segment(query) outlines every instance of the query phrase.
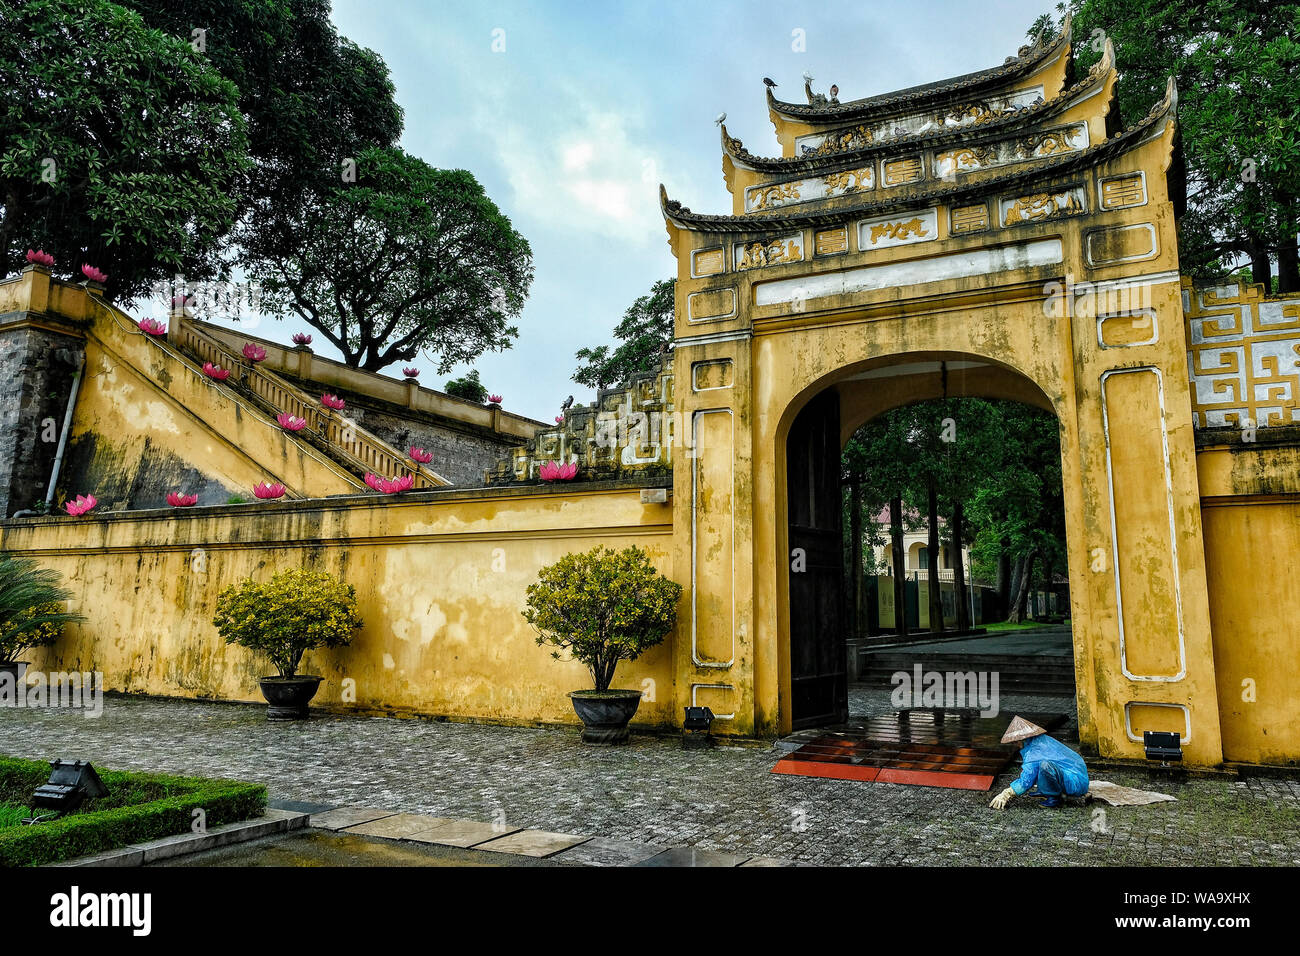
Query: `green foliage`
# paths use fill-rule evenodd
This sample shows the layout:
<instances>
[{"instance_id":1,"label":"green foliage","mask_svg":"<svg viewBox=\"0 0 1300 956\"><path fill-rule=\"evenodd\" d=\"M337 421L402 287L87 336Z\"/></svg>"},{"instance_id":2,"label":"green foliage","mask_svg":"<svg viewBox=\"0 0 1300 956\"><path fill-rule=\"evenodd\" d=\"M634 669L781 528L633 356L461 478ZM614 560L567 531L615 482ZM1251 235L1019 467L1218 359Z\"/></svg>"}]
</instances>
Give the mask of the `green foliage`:
<instances>
[{"instance_id":1,"label":"green foliage","mask_svg":"<svg viewBox=\"0 0 1300 956\"><path fill-rule=\"evenodd\" d=\"M444 387L446 394L481 404L486 403L488 396L488 390L482 385L477 369L471 369L466 375L461 378L449 380Z\"/></svg>"},{"instance_id":2,"label":"green foliage","mask_svg":"<svg viewBox=\"0 0 1300 956\"><path fill-rule=\"evenodd\" d=\"M260 816L267 805L264 785L225 780L100 771L100 776L109 791L108 797L88 802L75 813L46 823L0 829L0 866L38 866L192 831L195 809L202 809L208 828ZM50 769L48 763L0 757L0 801L11 804L25 802L36 788L48 780Z\"/></svg>"},{"instance_id":3,"label":"green foliage","mask_svg":"<svg viewBox=\"0 0 1300 956\"><path fill-rule=\"evenodd\" d=\"M323 572L295 569L277 574L265 584L249 578L224 590L218 597L214 625L227 643L234 643L267 656L282 677L295 677L304 651L325 647L330 648L349 645L353 631L363 624L357 612L355 588Z\"/></svg>"},{"instance_id":4,"label":"green foliage","mask_svg":"<svg viewBox=\"0 0 1300 956\"><path fill-rule=\"evenodd\" d=\"M203 279L221 271L217 247L235 222L248 171L245 122L238 108L238 91L183 40L147 27L137 14L104 0L22 0L0 9L0 261L7 272L23 267L26 248L43 248L55 256L58 268L80 280L80 266L87 262L108 272L107 297L124 300L136 299L154 283L179 271Z\"/></svg>"},{"instance_id":5,"label":"green foliage","mask_svg":"<svg viewBox=\"0 0 1300 956\"><path fill-rule=\"evenodd\" d=\"M248 186L238 198L235 259L241 264L289 262L297 255L304 239L300 211L315 197L338 185L342 160L370 147L395 146L402 132L402 111L396 103L393 83L382 57L340 36L331 22L329 0L120 0L121 5L137 11L149 25L189 42L196 27L203 28L201 59L238 88L239 107L247 126L247 154L251 162Z\"/></svg>"},{"instance_id":6,"label":"green foliage","mask_svg":"<svg viewBox=\"0 0 1300 956\"><path fill-rule=\"evenodd\" d=\"M627 310L623 319L614 330L614 337L623 343L612 349L608 346L581 349L575 355L581 362L572 379L585 386L597 389L626 384L635 373L656 371L660 368L667 346L674 338L674 278L654 282L649 293L638 298Z\"/></svg>"},{"instance_id":7,"label":"green foliage","mask_svg":"<svg viewBox=\"0 0 1300 956\"><path fill-rule=\"evenodd\" d=\"M531 248L468 171L437 169L395 147L363 149L356 157L356 182L335 182L328 190L308 195L286 221L294 237L292 256L249 262L248 275L261 284L267 309L278 316L297 315L319 330L351 366L373 371L426 354L442 373L487 351L506 350L519 332L507 322L520 313L534 275Z\"/></svg>"},{"instance_id":8,"label":"green foliage","mask_svg":"<svg viewBox=\"0 0 1300 956\"><path fill-rule=\"evenodd\" d=\"M538 631L537 644L557 648L551 656L561 660L560 649L588 667L597 691L608 690L618 662L637 659L644 651L661 643L674 626L682 587L657 572L645 551L634 546L616 552L601 546L585 553L571 553L539 572L538 581L529 585L523 617Z\"/></svg>"},{"instance_id":9,"label":"green foliage","mask_svg":"<svg viewBox=\"0 0 1300 956\"><path fill-rule=\"evenodd\" d=\"M919 402L886 412L861 427L847 443L841 459L845 479L862 481L865 544L886 544L889 528L874 525L874 519L896 495L904 500L905 512L924 517L928 477L934 475L938 488L941 515L951 515L954 502L961 501L965 512L965 534L978 577L988 578L1002 554L1018 561L1034 551L1051 567L1065 568L1064 514L1058 423L1051 413L1015 402L974 399L950 399Z\"/></svg>"},{"instance_id":10,"label":"green foliage","mask_svg":"<svg viewBox=\"0 0 1300 956\"><path fill-rule=\"evenodd\" d=\"M228 497L226 504L238 504L246 503L250 500L238 494L233 494Z\"/></svg>"},{"instance_id":11,"label":"green foliage","mask_svg":"<svg viewBox=\"0 0 1300 956\"><path fill-rule=\"evenodd\" d=\"M1296 264L1297 227L1300 222L1300 3L1255 0L1071 0L1077 70L1087 69L1100 58L1102 36L1112 39L1121 76L1119 102L1124 123L1131 126L1164 96L1167 78L1175 76L1179 94L1178 121L1187 174L1187 211L1180 221L1180 260L1183 270L1203 280L1218 279L1243 259L1255 262L1254 282L1266 282L1270 259L1278 268L1283 291L1300 288Z\"/></svg>"},{"instance_id":12,"label":"green foliage","mask_svg":"<svg viewBox=\"0 0 1300 956\"><path fill-rule=\"evenodd\" d=\"M61 574L53 569L40 568L34 559L18 557L0 552L0 661L10 661L27 648L51 644L58 638L65 624L85 620L80 614L61 610L72 594L61 585Z\"/></svg>"}]
</instances>

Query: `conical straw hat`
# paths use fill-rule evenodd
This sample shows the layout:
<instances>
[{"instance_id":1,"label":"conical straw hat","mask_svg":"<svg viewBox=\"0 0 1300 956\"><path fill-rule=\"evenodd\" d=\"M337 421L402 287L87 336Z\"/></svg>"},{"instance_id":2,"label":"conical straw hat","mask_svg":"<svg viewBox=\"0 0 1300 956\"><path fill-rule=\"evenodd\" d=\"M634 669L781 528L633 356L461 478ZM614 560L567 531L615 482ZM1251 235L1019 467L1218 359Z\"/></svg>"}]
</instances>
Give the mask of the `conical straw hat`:
<instances>
[{"instance_id":1,"label":"conical straw hat","mask_svg":"<svg viewBox=\"0 0 1300 956\"><path fill-rule=\"evenodd\" d=\"M1019 716L1015 716L1009 725L1007 731L1001 739L1002 744L1015 742L1046 733L1044 729L1030 722Z\"/></svg>"}]
</instances>

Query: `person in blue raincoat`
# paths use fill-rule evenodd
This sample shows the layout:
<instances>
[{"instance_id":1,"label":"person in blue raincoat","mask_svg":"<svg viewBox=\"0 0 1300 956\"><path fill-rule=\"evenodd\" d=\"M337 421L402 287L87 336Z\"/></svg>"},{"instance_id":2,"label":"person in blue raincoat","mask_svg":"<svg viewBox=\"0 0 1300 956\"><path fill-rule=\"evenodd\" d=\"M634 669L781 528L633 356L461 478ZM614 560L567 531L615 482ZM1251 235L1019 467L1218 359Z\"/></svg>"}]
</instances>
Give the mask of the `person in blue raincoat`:
<instances>
[{"instance_id":1,"label":"person in blue raincoat","mask_svg":"<svg viewBox=\"0 0 1300 956\"><path fill-rule=\"evenodd\" d=\"M989 804L993 809L1003 810L1014 796L1022 795L1037 786L1040 795L1045 798L1038 805L1045 808L1061 807L1064 796L1082 797L1087 794L1089 787L1087 769L1082 757L1047 734L1044 729L1016 715L1002 739L1003 743L1019 743L1023 768L1019 777Z\"/></svg>"}]
</instances>

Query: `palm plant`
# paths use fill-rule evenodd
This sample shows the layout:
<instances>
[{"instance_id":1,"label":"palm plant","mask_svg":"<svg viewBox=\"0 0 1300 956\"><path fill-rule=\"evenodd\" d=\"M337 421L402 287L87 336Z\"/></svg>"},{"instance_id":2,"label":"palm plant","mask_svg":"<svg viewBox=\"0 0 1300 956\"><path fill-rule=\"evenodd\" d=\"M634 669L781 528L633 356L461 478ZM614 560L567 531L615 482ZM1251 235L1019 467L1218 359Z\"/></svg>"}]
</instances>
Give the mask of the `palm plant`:
<instances>
[{"instance_id":1,"label":"palm plant","mask_svg":"<svg viewBox=\"0 0 1300 956\"><path fill-rule=\"evenodd\" d=\"M0 552L0 662L12 662L14 657L25 649L49 644L56 640L65 624L85 620L81 614L62 610L72 595L61 583L61 574L56 570L40 567L35 560Z\"/></svg>"}]
</instances>

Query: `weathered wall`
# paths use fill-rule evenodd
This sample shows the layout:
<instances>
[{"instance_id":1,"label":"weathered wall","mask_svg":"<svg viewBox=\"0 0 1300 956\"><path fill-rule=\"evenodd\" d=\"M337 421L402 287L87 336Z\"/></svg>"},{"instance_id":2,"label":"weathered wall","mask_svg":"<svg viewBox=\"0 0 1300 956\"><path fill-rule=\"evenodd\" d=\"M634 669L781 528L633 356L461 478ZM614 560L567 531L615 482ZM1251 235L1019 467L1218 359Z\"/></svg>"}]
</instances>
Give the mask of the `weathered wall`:
<instances>
[{"instance_id":1,"label":"weathered wall","mask_svg":"<svg viewBox=\"0 0 1300 956\"><path fill-rule=\"evenodd\" d=\"M1300 636L1295 623L1300 610L1300 579L1292 569L1300 540L1300 426L1286 425L1249 431L1229 427L1206 429L1198 434L1198 458L1212 627L1225 759L1249 763L1300 764L1295 688L1300 686Z\"/></svg>"},{"instance_id":2,"label":"weathered wall","mask_svg":"<svg viewBox=\"0 0 1300 956\"><path fill-rule=\"evenodd\" d=\"M260 701L256 679L269 671L267 663L221 641L211 623L217 594L246 576L267 577L280 570L306 565L340 574L357 589L364 626L349 648L307 654L303 672L324 675L317 705L514 722L577 722L565 692L590 686L590 677L580 664L555 662L520 615L526 588L541 567L572 551L639 544L665 574L673 578L671 507L641 504L638 487L607 486L426 492L389 500L372 496L107 515L94 518L21 519L0 525L0 548L29 554L64 573L87 623L69 628L57 644L28 658L41 670L101 670L111 691ZM649 726L675 720L672 638L636 662L620 666L615 684L653 693L640 707L636 723ZM344 701L344 680L355 681L355 705Z\"/></svg>"},{"instance_id":3,"label":"weathered wall","mask_svg":"<svg viewBox=\"0 0 1300 956\"><path fill-rule=\"evenodd\" d=\"M33 319L29 312L19 312L0 317L0 518L44 501L77 365L85 344L73 328Z\"/></svg>"}]
</instances>

